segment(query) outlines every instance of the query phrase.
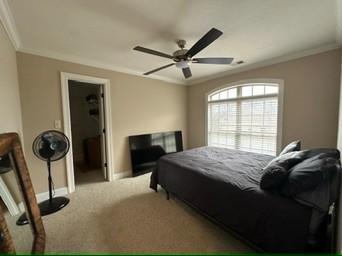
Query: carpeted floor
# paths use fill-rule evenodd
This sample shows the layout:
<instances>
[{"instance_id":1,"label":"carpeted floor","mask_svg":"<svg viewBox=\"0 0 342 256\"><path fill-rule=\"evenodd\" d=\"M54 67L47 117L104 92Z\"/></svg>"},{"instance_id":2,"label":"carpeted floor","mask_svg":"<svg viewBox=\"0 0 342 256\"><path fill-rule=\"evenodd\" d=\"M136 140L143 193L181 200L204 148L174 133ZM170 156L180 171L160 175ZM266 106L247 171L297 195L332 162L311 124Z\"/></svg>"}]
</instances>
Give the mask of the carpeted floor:
<instances>
[{"instance_id":1,"label":"carpeted floor","mask_svg":"<svg viewBox=\"0 0 342 256\"><path fill-rule=\"evenodd\" d=\"M70 195L71 202L66 208L55 214L43 217L47 237L46 252L52 252L251 252L251 249L201 216L196 212L181 202L173 198L168 201L163 190L156 193L148 188L149 180L149 174L137 177L118 180L110 183L104 182L80 185L76 188L76 192ZM18 227L14 225L16 217L7 217L18 251L26 251L33 238L28 227Z\"/></svg>"},{"instance_id":2,"label":"carpeted floor","mask_svg":"<svg viewBox=\"0 0 342 256\"><path fill-rule=\"evenodd\" d=\"M81 171L76 169L75 172L75 184L77 188L80 185L85 185L89 183L94 183L101 182L105 181L105 179L101 169L93 170L88 171L84 172Z\"/></svg>"}]
</instances>

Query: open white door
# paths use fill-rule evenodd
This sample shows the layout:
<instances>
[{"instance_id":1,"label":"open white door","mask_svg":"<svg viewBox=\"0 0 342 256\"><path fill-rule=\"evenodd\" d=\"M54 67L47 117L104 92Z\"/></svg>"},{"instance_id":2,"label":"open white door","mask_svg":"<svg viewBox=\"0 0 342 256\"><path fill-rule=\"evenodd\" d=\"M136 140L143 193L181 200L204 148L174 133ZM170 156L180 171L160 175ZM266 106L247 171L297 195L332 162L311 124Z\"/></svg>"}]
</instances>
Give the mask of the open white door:
<instances>
[{"instance_id":1,"label":"open white door","mask_svg":"<svg viewBox=\"0 0 342 256\"><path fill-rule=\"evenodd\" d=\"M102 78L94 77L71 73L61 72L61 86L63 110L63 122L64 132L69 139L72 145L71 121L69 95L68 84L70 79L84 83L100 85L100 90L105 93L104 96L104 100L99 94L99 103L101 107L99 109L101 121L99 119L102 130L105 129L105 135L100 132L101 136L101 146L103 163L107 162L107 168L103 165L103 173L106 180L110 181L114 180L112 169L114 169L112 128L111 130L112 118L111 114L110 81L111 80ZM67 174L68 190L70 194L75 191L74 165L72 147L71 147L68 154L66 156L66 164ZM105 107L102 107L104 103Z\"/></svg>"},{"instance_id":2,"label":"open white door","mask_svg":"<svg viewBox=\"0 0 342 256\"><path fill-rule=\"evenodd\" d=\"M105 181L106 180L108 180L107 173L107 161L106 157L107 153L106 144L106 131L105 127L106 127L105 113L104 94L104 86L102 85L100 85L100 89L99 106L99 120L101 136L101 151L102 165L102 169Z\"/></svg>"}]
</instances>

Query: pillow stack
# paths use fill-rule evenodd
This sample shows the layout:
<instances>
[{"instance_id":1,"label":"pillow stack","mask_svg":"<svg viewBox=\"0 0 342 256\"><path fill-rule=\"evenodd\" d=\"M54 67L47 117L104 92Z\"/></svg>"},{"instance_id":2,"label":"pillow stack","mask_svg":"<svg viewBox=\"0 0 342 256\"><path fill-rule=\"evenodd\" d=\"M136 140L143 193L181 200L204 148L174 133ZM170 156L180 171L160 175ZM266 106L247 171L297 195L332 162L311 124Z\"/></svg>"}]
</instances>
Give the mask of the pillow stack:
<instances>
[{"instance_id":1,"label":"pillow stack","mask_svg":"<svg viewBox=\"0 0 342 256\"><path fill-rule=\"evenodd\" d=\"M328 213L330 205L338 198L339 188L340 153L337 149L318 149L304 150L300 151L300 141L295 141L286 146L279 156L272 160L265 168L260 183L260 188L276 191L285 196L290 197L299 203L312 208L312 214L308 237L308 243L317 244L320 240L320 232L326 219L326 214Z\"/></svg>"},{"instance_id":2,"label":"pillow stack","mask_svg":"<svg viewBox=\"0 0 342 256\"><path fill-rule=\"evenodd\" d=\"M314 189L316 187L324 180L327 180L330 176L334 174L338 161L339 160L331 157L324 156L324 154L318 154L318 155L304 160L296 165L291 169L289 174L287 180L281 189L282 194L288 196L295 196L303 192Z\"/></svg>"},{"instance_id":3,"label":"pillow stack","mask_svg":"<svg viewBox=\"0 0 342 256\"><path fill-rule=\"evenodd\" d=\"M278 157L274 158L264 169L264 173L261 179L260 186L263 189L275 189L280 187L286 180L290 169L298 163L301 162L303 157L299 150L301 149L301 141L294 141L286 146L283 150Z\"/></svg>"},{"instance_id":4,"label":"pillow stack","mask_svg":"<svg viewBox=\"0 0 342 256\"><path fill-rule=\"evenodd\" d=\"M336 149L313 149L300 151L300 141L294 141L285 147L283 151L264 168L264 172L260 182L260 186L262 189L275 190L286 196L290 196L293 197L301 193L314 189L324 180L326 180L333 176L339 166L340 152Z\"/></svg>"}]
</instances>

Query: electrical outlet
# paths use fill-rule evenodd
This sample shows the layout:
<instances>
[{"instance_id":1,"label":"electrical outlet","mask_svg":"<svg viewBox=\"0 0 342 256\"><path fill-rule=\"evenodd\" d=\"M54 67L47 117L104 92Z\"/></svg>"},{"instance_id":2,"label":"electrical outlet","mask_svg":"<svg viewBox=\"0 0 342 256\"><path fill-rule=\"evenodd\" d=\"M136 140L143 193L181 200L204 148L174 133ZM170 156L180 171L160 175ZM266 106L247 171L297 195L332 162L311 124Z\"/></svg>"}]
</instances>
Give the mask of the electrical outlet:
<instances>
[{"instance_id":1,"label":"electrical outlet","mask_svg":"<svg viewBox=\"0 0 342 256\"><path fill-rule=\"evenodd\" d=\"M54 128L57 129L61 129L61 120L54 120Z\"/></svg>"}]
</instances>

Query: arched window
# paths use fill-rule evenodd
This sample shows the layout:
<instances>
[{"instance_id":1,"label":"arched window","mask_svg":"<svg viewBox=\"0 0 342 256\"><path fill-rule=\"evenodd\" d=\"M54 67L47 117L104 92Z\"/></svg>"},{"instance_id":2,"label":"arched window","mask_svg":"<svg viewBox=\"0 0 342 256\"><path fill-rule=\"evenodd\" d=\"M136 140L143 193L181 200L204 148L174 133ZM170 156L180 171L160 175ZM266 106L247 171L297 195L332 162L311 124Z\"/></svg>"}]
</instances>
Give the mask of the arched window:
<instances>
[{"instance_id":1,"label":"arched window","mask_svg":"<svg viewBox=\"0 0 342 256\"><path fill-rule=\"evenodd\" d=\"M220 89L208 95L207 136L207 141L209 146L215 146L241 150L272 155L276 155L280 135L278 127L280 114L278 113L279 95L279 83L245 83L236 86Z\"/></svg>"}]
</instances>

